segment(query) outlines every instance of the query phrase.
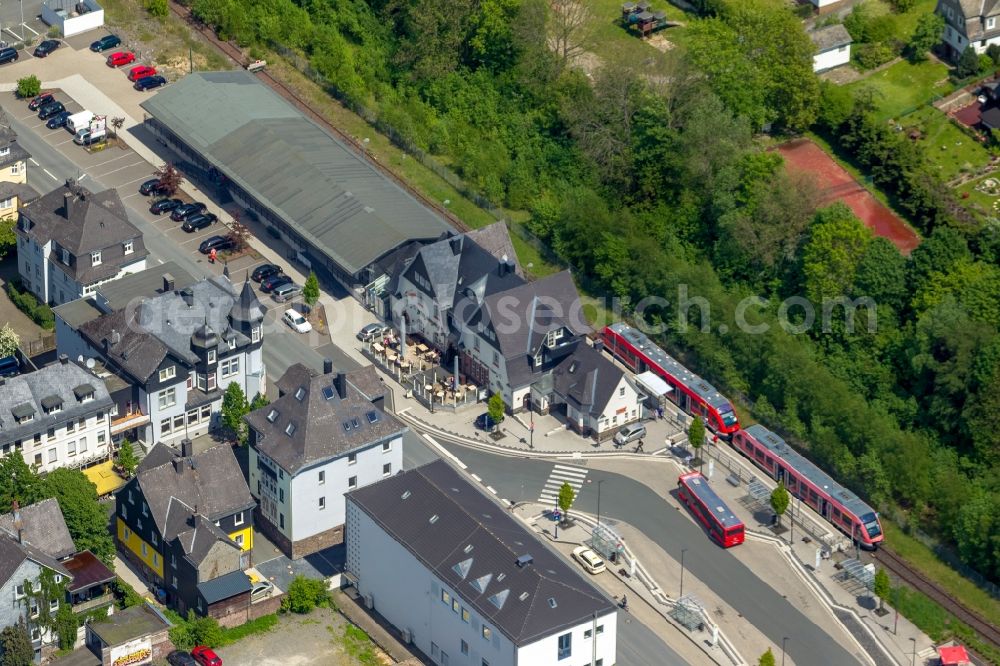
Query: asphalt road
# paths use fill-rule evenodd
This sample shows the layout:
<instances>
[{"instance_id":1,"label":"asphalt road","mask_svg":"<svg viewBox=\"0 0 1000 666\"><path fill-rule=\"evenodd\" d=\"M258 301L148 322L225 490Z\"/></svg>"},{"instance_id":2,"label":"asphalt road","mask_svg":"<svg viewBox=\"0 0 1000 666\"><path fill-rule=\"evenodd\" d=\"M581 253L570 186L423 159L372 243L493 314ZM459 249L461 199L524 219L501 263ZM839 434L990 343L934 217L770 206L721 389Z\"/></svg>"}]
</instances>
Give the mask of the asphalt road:
<instances>
[{"instance_id":1,"label":"asphalt road","mask_svg":"<svg viewBox=\"0 0 1000 666\"><path fill-rule=\"evenodd\" d=\"M44 194L62 185L67 178L76 178L90 190L99 191L111 186L87 174L65 154L42 138L26 125L16 119L13 109L8 109L7 117L18 136L18 142L32 155L33 161L28 161L28 181L35 189ZM197 262L192 248L183 248L150 222L148 213L131 205L131 201L141 201L144 205L149 202L144 198L125 199L129 220L143 232L145 244L151 254L150 262L174 262L196 277L212 275L205 265ZM323 354L311 348L295 333L278 323L267 328L264 349L264 358L272 384L291 365L298 362L318 370L322 370ZM331 345L322 351L333 358L336 367L346 369L356 367L356 363ZM269 307L268 319L272 321L282 310L273 303L266 303ZM69 152L82 150L70 143Z\"/></svg>"},{"instance_id":2,"label":"asphalt road","mask_svg":"<svg viewBox=\"0 0 1000 666\"><path fill-rule=\"evenodd\" d=\"M589 484L585 485L573 507L588 513L597 512L597 481L602 480L601 515L627 522L640 530L678 562L683 548L687 549L685 560L687 570L712 589L774 643L780 646L783 637L788 637L788 654L796 663L844 666L859 663L859 659L811 621L729 552L714 545L700 528L644 485L625 476L587 468ZM521 458L500 457L435 438L503 497L516 501L537 499L553 467L551 462ZM619 644L628 647L630 640L620 638ZM622 658L621 663L646 663ZM664 483L672 483L673 479L664 479Z\"/></svg>"}]
</instances>

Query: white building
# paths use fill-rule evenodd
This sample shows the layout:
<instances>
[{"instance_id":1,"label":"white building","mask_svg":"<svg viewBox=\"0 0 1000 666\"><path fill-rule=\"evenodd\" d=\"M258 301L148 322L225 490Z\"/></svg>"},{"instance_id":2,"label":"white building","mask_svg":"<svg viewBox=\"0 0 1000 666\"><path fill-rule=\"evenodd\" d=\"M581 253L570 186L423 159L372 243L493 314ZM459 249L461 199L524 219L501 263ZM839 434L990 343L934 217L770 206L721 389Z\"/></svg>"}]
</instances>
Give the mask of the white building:
<instances>
[{"instance_id":1,"label":"white building","mask_svg":"<svg viewBox=\"0 0 1000 666\"><path fill-rule=\"evenodd\" d=\"M31 373L0 380L0 444L4 456L19 452L27 463L44 473L60 467L81 467L108 459L110 451L110 414L113 404L104 382L63 355L58 362Z\"/></svg>"},{"instance_id":2,"label":"white building","mask_svg":"<svg viewBox=\"0 0 1000 666\"><path fill-rule=\"evenodd\" d=\"M128 219L123 203L115 190L108 190L95 194L70 179L65 185L22 206L17 227L18 269L24 286L42 302L57 305L91 294L99 285L127 274L144 270L148 253L144 245L142 234Z\"/></svg>"},{"instance_id":3,"label":"white building","mask_svg":"<svg viewBox=\"0 0 1000 666\"><path fill-rule=\"evenodd\" d=\"M996 0L939 0L935 12L945 17L946 26L942 37L951 57L956 60L970 44L978 54L984 54L990 44L1000 43L1000 3Z\"/></svg>"},{"instance_id":4,"label":"white building","mask_svg":"<svg viewBox=\"0 0 1000 666\"><path fill-rule=\"evenodd\" d=\"M331 360L325 360L323 374L314 373L301 364L292 365L277 383L280 397L269 405L248 415L246 419L250 427L249 473L248 484L259 505L258 529L268 535L286 554L295 559L343 542L344 494L351 490L369 485L399 472L402 468L402 437L407 427L382 409L386 390L371 366L348 373L334 372Z\"/></svg>"},{"instance_id":5,"label":"white building","mask_svg":"<svg viewBox=\"0 0 1000 666\"><path fill-rule=\"evenodd\" d=\"M174 288L172 276L162 276L164 286L157 295L146 297L138 296L126 307L114 310L76 326L66 317L57 328L57 348L72 356L99 357L107 369L135 387L134 402L128 409L144 416L140 436L144 441L174 443L206 433L217 424L224 391L232 383L239 383L249 400L266 389L266 376L262 353L264 308L247 281L238 295L227 277L219 276L201 280L181 289Z\"/></svg>"},{"instance_id":6,"label":"white building","mask_svg":"<svg viewBox=\"0 0 1000 666\"><path fill-rule=\"evenodd\" d=\"M845 27L839 23L821 28L809 33L816 48L816 52L813 57L813 72L825 71L849 63L851 58L851 49L852 39Z\"/></svg>"},{"instance_id":7,"label":"white building","mask_svg":"<svg viewBox=\"0 0 1000 666\"><path fill-rule=\"evenodd\" d=\"M616 664L616 606L567 560L544 545L509 512L480 491L445 462L439 460L347 494L346 573L370 608L375 609L436 664L467 664L475 666L580 666L593 663L603 666Z\"/></svg>"}]
</instances>

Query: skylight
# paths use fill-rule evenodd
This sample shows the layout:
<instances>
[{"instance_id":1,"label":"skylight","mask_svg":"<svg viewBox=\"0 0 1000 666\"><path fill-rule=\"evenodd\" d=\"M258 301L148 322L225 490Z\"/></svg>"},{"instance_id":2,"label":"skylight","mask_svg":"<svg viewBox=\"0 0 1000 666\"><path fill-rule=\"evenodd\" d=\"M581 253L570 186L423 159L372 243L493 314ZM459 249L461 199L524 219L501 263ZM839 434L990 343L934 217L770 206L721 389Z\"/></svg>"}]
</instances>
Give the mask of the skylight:
<instances>
[{"instance_id":1,"label":"skylight","mask_svg":"<svg viewBox=\"0 0 1000 666\"><path fill-rule=\"evenodd\" d=\"M334 390L332 386L324 386L322 389L322 394L324 397L324 399L328 401L332 399L334 395Z\"/></svg>"},{"instance_id":2,"label":"skylight","mask_svg":"<svg viewBox=\"0 0 1000 666\"><path fill-rule=\"evenodd\" d=\"M406 500L404 499L408 499L411 495L411 492L408 490L401 495L401 499Z\"/></svg>"},{"instance_id":3,"label":"skylight","mask_svg":"<svg viewBox=\"0 0 1000 666\"><path fill-rule=\"evenodd\" d=\"M301 402L304 398L306 394L304 387L299 387L295 393L295 399Z\"/></svg>"},{"instance_id":4,"label":"skylight","mask_svg":"<svg viewBox=\"0 0 1000 666\"><path fill-rule=\"evenodd\" d=\"M504 589L488 597L489 602L493 604L497 609L502 609L505 602L509 594L509 589Z\"/></svg>"},{"instance_id":5,"label":"skylight","mask_svg":"<svg viewBox=\"0 0 1000 666\"><path fill-rule=\"evenodd\" d=\"M285 430L285 434L289 436L293 435L296 429L294 423L289 423L286 428Z\"/></svg>"},{"instance_id":6,"label":"skylight","mask_svg":"<svg viewBox=\"0 0 1000 666\"><path fill-rule=\"evenodd\" d=\"M463 548L463 552L467 554L469 553L473 550L473 546L472 544L468 544Z\"/></svg>"},{"instance_id":7,"label":"skylight","mask_svg":"<svg viewBox=\"0 0 1000 666\"><path fill-rule=\"evenodd\" d=\"M279 414L278 410L272 408L267 416L267 420L273 424L277 418Z\"/></svg>"},{"instance_id":8,"label":"skylight","mask_svg":"<svg viewBox=\"0 0 1000 666\"><path fill-rule=\"evenodd\" d=\"M483 593L488 585L492 578L492 574L487 574L480 577L470 581L470 585L480 593Z\"/></svg>"},{"instance_id":9,"label":"skylight","mask_svg":"<svg viewBox=\"0 0 1000 666\"><path fill-rule=\"evenodd\" d=\"M554 609L557 607L557 603L555 598L553 597L549 597L547 601L548 601L548 603L549 607Z\"/></svg>"},{"instance_id":10,"label":"skylight","mask_svg":"<svg viewBox=\"0 0 1000 666\"><path fill-rule=\"evenodd\" d=\"M374 410L367 412L368 422L373 424L377 422L379 418L378 416L378 412Z\"/></svg>"},{"instance_id":11,"label":"skylight","mask_svg":"<svg viewBox=\"0 0 1000 666\"><path fill-rule=\"evenodd\" d=\"M466 578L471 568L473 558L468 558L456 564L452 568L463 580Z\"/></svg>"},{"instance_id":12,"label":"skylight","mask_svg":"<svg viewBox=\"0 0 1000 666\"><path fill-rule=\"evenodd\" d=\"M359 420L356 418L351 418L351 423L354 428L359 428L360 426Z\"/></svg>"},{"instance_id":13,"label":"skylight","mask_svg":"<svg viewBox=\"0 0 1000 666\"><path fill-rule=\"evenodd\" d=\"M522 592L519 596L519 600L523 602L524 601L529 597L529 593L527 592Z\"/></svg>"},{"instance_id":14,"label":"skylight","mask_svg":"<svg viewBox=\"0 0 1000 666\"><path fill-rule=\"evenodd\" d=\"M342 423L345 432L349 432L352 428L353 427L350 421L346 421Z\"/></svg>"},{"instance_id":15,"label":"skylight","mask_svg":"<svg viewBox=\"0 0 1000 666\"><path fill-rule=\"evenodd\" d=\"M435 524L439 519L439 515L435 514L430 517L429 522L431 524Z\"/></svg>"}]
</instances>

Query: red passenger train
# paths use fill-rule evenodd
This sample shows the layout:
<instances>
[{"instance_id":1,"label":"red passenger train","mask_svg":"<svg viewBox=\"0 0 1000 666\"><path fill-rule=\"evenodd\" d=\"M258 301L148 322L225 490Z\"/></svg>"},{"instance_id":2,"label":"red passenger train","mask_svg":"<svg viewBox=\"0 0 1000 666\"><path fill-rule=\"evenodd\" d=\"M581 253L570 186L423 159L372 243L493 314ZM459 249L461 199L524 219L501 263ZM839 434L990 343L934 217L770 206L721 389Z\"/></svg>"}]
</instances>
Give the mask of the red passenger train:
<instances>
[{"instance_id":1,"label":"red passenger train","mask_svg":"<svg viewBox=\"0 0 1000 666\"><path fill-rule=\"evenodd\" d=\"M636 373L651 371L663 379L672 389L668 394L669 398L687 413L703 417L708 428L727 438L739 429L738 419L731 402L703 378L693 373L656 345L642 332L620 321L604 328L602 338L606 349Z\"/></svg>"},{"instance_id":2,"label":"red passenger train","mask_svg":"<svg viewBox=\"0 0 1000 666\"><path fill-rule=\"evenodd\" d=\"M678 493L680 498L689 508L697 519L708 531L711 538L724 547L728 548L743 543L745 536L745 528L743 522L738 519L709 485L707 480L700 472L694 471L680 476L678 480Z\"/></svg>"},{"instance_id":3,"label":"red passenger train","mask_svg":"<svg viewBox=\"0 0 1000 666\"><path fill-rule=\"evenodd\" d=\"M813 463L790 447L783 439L758 423L740 431L732 439L733 446L744 454L773 478L784 483L790 494L808 504L826 519L847 534L864 549L875 550L884 537L877 513L854 493L841 486Z\"/></svg>"}]
</instances>

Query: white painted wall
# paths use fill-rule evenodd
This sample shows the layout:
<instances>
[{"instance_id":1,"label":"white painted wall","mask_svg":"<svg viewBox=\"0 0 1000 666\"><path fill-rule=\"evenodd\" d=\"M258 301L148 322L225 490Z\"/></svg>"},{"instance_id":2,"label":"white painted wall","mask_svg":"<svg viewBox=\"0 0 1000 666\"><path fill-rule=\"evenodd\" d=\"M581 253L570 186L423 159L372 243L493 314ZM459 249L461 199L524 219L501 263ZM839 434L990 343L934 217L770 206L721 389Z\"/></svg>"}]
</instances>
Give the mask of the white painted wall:
<instances>
[{"instance_id":1,"label":"white painted wall","mask_svg":"<svg viewBox=\"0 0 1000 666\"><path fill-rule=\"evenodd\" d=\"M850 61L850 45L846 45L818 53L813 58L813 68L814 72L824 71L841 65L846 64Z\"/></svg>"},{"instance_id":2,"label":"white painted wall","mask_svg":"<svg viewBox=\"0 0 1000 666\"><path fill-rule=\"evenodd\" d=\"M565 631L554 634L517 650L517 665L572 664L589 665L595 656L592 638L595 628L597 632L596 659L603 660L603 664L610 666L616 664L616 631L617 611L608 614L575 626ZM559 636L570 633L570 654L563 659L559 660Z\"/></svg>"},{"instance_id":3,"label":"white painted wall","mask_svg":"<svg viewBox=\"0 0 1000 666\"><path fill-rule=\"evenodd\" d=\"M76 3L52 3L55 8L49 6L49 3L42 3L42 19L47 25L59 27L64 37L68 37L101 27L104 23L104 11L95 0L83 0L89 11L80 15L63 18L56 13L55 9L64 4L69 8L74 8Z\"/></svg>"},{"instance_id":4,"label":"white painted wall","mask_svg":"<svg viewBox=\"0 0 1000 666\"><path fill-rule=\"evenodd\" d=\"M37 466L38 472L48 472L61 467L74 466L82 466L90 462L106 458L109 452L108 448L111 441L110 430L110 416L106 411L100 410L72 421L72 430L67 429L68 423L64 422L54 430L53 436L49 437L47 429L39 432L40 438L28 437L21 440L21 451L24 461L30 466Z\"/></svg>"}]
</instances>

